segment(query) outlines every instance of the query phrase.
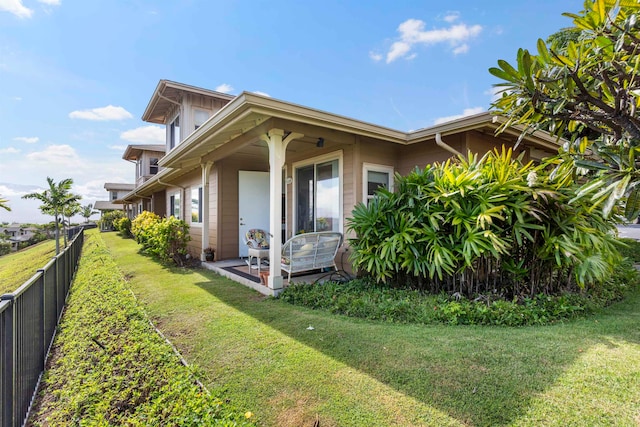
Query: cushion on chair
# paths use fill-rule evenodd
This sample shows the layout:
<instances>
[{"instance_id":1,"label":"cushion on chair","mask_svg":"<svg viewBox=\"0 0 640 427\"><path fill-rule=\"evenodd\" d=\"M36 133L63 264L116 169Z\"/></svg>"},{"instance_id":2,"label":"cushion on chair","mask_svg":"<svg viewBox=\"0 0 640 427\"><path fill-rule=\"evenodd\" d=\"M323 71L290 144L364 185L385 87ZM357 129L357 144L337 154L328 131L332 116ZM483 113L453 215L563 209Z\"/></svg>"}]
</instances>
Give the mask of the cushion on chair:
<instances>
[{"instance_id":1,"label":"cushion on chair","mask_svg":"<svg viewBox=\"0 0 640 427\"><path fill-rule=\"evenodd\" d=\"M269 249L269 244L267 238L267 234L264 230L260 229L249 229L246 234L247 246L258 249Z\"/></svg>"}]
</instances>

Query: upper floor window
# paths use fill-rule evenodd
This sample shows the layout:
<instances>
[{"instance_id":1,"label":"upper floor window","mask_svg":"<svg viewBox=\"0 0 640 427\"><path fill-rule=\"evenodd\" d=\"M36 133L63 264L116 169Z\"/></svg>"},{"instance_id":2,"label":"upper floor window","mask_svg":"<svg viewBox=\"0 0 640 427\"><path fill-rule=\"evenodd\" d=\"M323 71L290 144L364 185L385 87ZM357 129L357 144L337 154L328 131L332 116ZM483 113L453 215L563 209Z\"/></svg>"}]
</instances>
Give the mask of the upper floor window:
<instances>
[{"instance_id":1,"label":"upper floor window","mask_svg":"<svg viewBox=\"0 0 640 427\"><path fill-rule=\"evenodd\" d=\"M180 118L178 115L170 125L170 132L169 139L170 137L169 144L169 148L172 149L177 145L180 143Z\"/></svg>"},{"instance_id":2,"label":"upper floor window","mask_svg":"<svg viewBox=\"0 0 640 427\"><path fill-rule=\"evenodd\" d=\"M150 166L149 173L150 175L154 175L158 173L158 158L150 158Z\"/></svg>"},{"instance_id":3,"label":"upper floor window","mask_svg":"<svg viewBox=\"0 0 640 427\"><path fill-rule=\"evenodd\" d=\"M136 160L136 178L143 176L142 164L142 159L140 158Z\"/></svg>"},{"instance_id":4,"label":"upper floor window","mask_svg":"<svg viewBox=\"0 0 640 427\"><path fill-rule=\"evenodd\" d=\"M205 110L199 109L194 109L194 130L197 129L204 124L209 117L209 112Z\"/></svg>"},{"instance_id":5,"label":"upper floor window","mask_svg":"<svg viewBox=\"0 0 640 427\"><path fill-rule=\"evenodd\" d=\"M388 166L364 163L363 168L363 202L368 205L369 200L373 199L377 190L380 188L384 188L390 191L393 191L393 176L394 172L393 167Z\"/></svg>"},{"instance_id":6,"label":"upper floor window","mask_svg":"<svg viewBox=\"0 0 640 427\"><path fill-rule=\"evenodd\" d=\"M113 201L118 199L118 192L116 191L110 191L110 200Z\"/></svg>"}]
</instances>

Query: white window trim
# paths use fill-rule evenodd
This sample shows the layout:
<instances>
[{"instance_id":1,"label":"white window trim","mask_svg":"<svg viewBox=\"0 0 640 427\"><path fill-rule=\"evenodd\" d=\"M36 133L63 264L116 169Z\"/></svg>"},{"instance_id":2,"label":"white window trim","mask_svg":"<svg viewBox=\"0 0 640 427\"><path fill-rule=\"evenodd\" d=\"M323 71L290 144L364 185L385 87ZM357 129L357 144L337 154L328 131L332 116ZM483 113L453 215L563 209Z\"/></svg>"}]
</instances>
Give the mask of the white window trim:
<instances>
[{"instance_id":1,"label":"white window trim","mask_svg":"<svg viewBox=\"0 0 640 427\"><path fill-rule=\"evenodd\" d=\"M169 216L173 216L175 217L172 212L174 209L174 203L171 202L171 197L174 196L174 200L175 200L175 196L179 196L179 200L180 216L183 218L177 218L180 219L184 219L184 208L182 199L182 192L180 191L176 191L178 192L173 192L168 195L169 207Z\"/></svg>"},{"instance_id":2,"label":"white window trim","mask_svg":"<svg viewBox=\"0 0 640 427\"><path fill-rule=\"evenodd\" d=\"M297 224L297 190L297 178L296 169L302 167L313 165L333 160L338 160L339 186L339 232L344 233L344 214L343 191L344 182L343 165L343 153L342 149L337 151L314 157L293 163L292 168L293 185L292 190L292 204L293 208L292 213L292 220L291 224ZM297 231L293 230L293 235L295 235Z\"/></svg>"},{"instance_id":3,"label":"white window trim","mask_svg":"<svg viewBox=\"0 0 640 427\"><path fill-rule=\"evenodd\" d=\"M368 205L368 200L371 200L368 195L368 171L376 172L389 173L389 183L388 190L392 192L394 191L394 170L393 166L384 165L369 163L364 162L362 169L362 202Z\"/></svg>"},{"instance_id":4,"label":"white window trim","mask_svg":"<svg viewBox=\"0 0 640 427\"><path fill-rule=\"evenodd\" d=\"M191 217L192 206L191 204L192 198L191 196L189 199L189 205L190 207L189 212L190 224L192 227L201 228L203 223L203 218L201 217L199 218L200 222L194 222L191 220L192 216ZM203 192L201 184L197 186L192 186L190 189L190 197L191 195L191 191L200 189L201 196ZM202 212L202 216L204 216L204 211L205 207L201 204L203 203L202 196L199 201L199 204L202 205Z\"/></svg>"}]
</instances>

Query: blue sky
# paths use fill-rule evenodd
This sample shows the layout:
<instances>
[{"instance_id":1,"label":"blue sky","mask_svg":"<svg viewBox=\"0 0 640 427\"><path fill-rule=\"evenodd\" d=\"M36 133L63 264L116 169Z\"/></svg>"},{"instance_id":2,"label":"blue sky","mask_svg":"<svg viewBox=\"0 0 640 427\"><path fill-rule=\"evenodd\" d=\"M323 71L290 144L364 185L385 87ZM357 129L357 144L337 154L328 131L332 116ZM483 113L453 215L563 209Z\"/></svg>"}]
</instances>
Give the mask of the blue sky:
<instances>
[{"instance_id":1,"label":"blue sky","mask_svg":"<svg viewBox=\"0 0 640 427\"><path fill-rule=\"evenodd\" d=\"M140 121L141 116L160 78L235 94L246 90L404 131L428 127L444 120L489 109L495 79L486 71L500 59L513 60L519 47L535 49L535 41L572 24L561 12L579 12L584 2L576 0L459 1L439 2L417 1L270 1L22 0L0 0L0 196L9 199L12 212L0 211L0 221L46 222L50 219L40 214L37 202L19 199L23 193L41 189L49 175L56 180L74 178L74 191L82 195L84 204L107 198L104 182L134 182L134 166L120 158L127 144L163 142L163 129Z\"/></svg>"}]
</instances>

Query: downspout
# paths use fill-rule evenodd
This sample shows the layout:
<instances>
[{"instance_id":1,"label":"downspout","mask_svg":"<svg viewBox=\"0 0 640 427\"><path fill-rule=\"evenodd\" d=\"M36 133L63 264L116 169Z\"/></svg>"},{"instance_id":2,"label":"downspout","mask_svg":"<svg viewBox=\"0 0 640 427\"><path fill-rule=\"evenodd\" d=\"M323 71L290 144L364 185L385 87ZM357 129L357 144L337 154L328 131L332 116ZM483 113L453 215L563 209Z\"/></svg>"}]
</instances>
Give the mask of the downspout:
<instances>
[{"instance_id":1,"label":"downspout","mask_svg":"<svg viewBox=\"0 0 640 427\"><path fill-rule=\"evenodd\" d=\"M457 156L463 156L460 152L456 150L452 147L447 144L442 140L441 133L436 133L435 137L435 141L438 146L453 154Z\"/></svg>"}]
</instances>

